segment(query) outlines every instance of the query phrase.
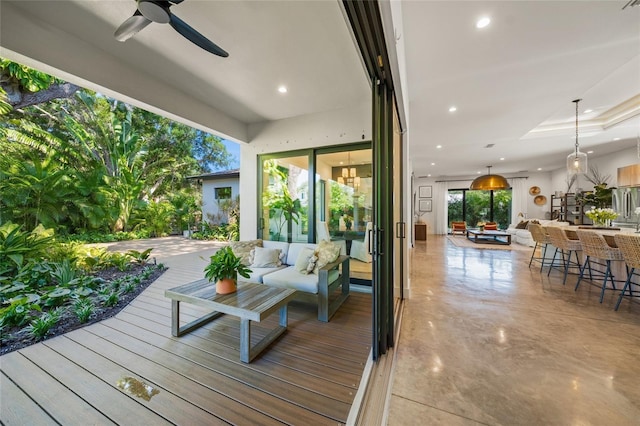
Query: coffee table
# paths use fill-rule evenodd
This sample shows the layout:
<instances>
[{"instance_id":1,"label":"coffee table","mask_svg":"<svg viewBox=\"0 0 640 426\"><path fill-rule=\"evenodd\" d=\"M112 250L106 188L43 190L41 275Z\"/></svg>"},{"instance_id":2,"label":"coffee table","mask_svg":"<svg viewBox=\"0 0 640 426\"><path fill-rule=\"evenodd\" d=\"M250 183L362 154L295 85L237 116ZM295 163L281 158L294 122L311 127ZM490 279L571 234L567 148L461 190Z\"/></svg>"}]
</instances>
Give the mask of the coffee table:
<instances>
[{"instance_id":1,"label":"coffee table","mask_svg":"<svg viewBox=\"0 0 640 426\"><path fill-rule=\"evenodd\" d=\"M164 291L166 296L172 300L172 335L178 337L190 332L199 327L214 320L224 314L233 315L239 317L241 322L240 331L240 360L246 363L250 362L287 329L287 304L294 296L297 290L272 287L261 284L249 283L239 283L236 293L222 295L216 293L215 284L210 282L206 278ZM251 347L251 321L260 322L276 311L279 311L279 325L268 334L259 342ZM212 309L212 312L181 327L179 319L180 311L180 301Z\"/></svg>"},{"instance_id":2,"label":"coffee table","mask_svg":"<svg viewBox=\"0 0 640 426\"><path fill-rule=\"evenodd\" d=\"M511 234L501 231L484 230L482 231L478 229L470 229L466 231L466 235L469 240L475 243L497 244L506 245L511 245Z\"/></svg>"}]
</instances>

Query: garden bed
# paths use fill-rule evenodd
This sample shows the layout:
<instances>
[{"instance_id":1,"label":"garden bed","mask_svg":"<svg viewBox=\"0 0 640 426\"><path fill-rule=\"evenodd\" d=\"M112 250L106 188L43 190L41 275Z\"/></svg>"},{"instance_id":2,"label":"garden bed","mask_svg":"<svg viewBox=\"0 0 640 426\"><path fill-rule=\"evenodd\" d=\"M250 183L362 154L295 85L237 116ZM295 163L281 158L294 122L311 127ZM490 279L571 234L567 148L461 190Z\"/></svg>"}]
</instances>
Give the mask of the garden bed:
<instances>
[{"instance_id":1,"label":"garden bed","mask_svg":"<svg viewBox=\"0 0 640 426\"><path fill-rule=\"evenodd\" d=\"M91 302L93 306L93 311L85 322L81 322L73 307L68 305L59 308L60 316L55 325L50 328L43 338L37 338L30 333L27 325L8 327L2 329L0 355L20 349L33 344L88 325L114 316L125 307L160 276L168 269L161 265L139 264L132 264L128 270L122 271L114 267L94 272L92 276L105 280L102 285L107 287L112 286L119 282L126 282L128 278L138 277L139 282L118 293L117 301L111 306L104 305L104 296L96 293L86 297L87 302Z\"/></svg>"}]
</instances>

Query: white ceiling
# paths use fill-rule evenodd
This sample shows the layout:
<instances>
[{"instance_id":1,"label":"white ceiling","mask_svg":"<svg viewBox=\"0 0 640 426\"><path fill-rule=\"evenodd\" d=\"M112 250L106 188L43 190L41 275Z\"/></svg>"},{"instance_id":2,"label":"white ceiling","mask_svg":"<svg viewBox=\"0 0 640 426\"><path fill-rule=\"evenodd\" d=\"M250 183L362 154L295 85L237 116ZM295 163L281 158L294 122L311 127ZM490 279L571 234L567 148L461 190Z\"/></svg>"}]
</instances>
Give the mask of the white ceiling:
<instances>
[{"instance_id":1,"label":"white ceiling","mask_svg":"<svg viewBox=\"0 0 640 426\"><path fill-rule=\"evenodd\" d=\"M583 98L579 109L595 111L580 118L590 132L580 139L581 147L597 156L634 145L640 129L640 97L623 104L640 93L640 6L621 10L626 1L516 1L510 2L406 1L401 3L404 27L395 29L398 46L403 45L406 62L406 86L409 105L408 136L415 175L452 176L471 175L491 164L495 173L559 169L574 145L574 98ZM338 0L307 1L215 1L187 0L170 10L230 53L229 58L219 58L196 47L167 25L152 24L124 44L113 39L113 31L137 8L134 0L0 1L0 55L40 65L71 81L90 84L152 110L164 110L169 116L247 143L247 125L358 105L371 98L367 79ZM603 129L615 121L604 112L620 105L631 119ZM489 14L493 23L480 32L474 26L477 17ZM276 91L282 83L290 90L285 96ZM447 111L451 105L458 106L455 115Z\"/></svg>"}]
</instances>

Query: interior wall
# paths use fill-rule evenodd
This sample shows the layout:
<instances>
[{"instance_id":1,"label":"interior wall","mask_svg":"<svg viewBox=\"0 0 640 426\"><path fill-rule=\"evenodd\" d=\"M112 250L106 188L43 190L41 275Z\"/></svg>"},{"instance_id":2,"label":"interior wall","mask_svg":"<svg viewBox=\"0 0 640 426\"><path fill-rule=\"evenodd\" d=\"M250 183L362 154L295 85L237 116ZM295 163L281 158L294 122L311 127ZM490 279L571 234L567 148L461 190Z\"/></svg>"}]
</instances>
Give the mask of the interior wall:
<instances>
[{"instance_id":1,"label":"interior wall","mask_svg":"<svg viewBox=\"0 0 640 426\"><path fill-rule=\"evenodd\" d=\"M603 175L610 175L608 187L617 187L617 169L621 167L632 165L640 163L640 159L636 147L631 147L614 153L602 156L596 157L590 155L588 158L588 168L593 165L597 166L599 172ZM552 186L554 191L559 190L566 192L566 171L564 168L553 171L552 178ZM592 190L594 185L583 177L579 177L578 183L573 186L572 193L577 188L581 188L584 190Z\"/></svg>"},{"instance_id":2,"label":"interior wall","mask_svg":"<svg viewBox=\"0 0 640 426\"><path fill-rule=\"evenodd\" d=\"M257 235L258 203L259 188L257 186L258 156L264 154L352 143L371 139L371 105L368 101L354 107L301 116L272 122L249 125L250 143L241 146L240 158L241 162L240 187L247 190L242 193L240 200L241 221L240 226L240 240L255 239Z\"/></svg>"}]
</instances>

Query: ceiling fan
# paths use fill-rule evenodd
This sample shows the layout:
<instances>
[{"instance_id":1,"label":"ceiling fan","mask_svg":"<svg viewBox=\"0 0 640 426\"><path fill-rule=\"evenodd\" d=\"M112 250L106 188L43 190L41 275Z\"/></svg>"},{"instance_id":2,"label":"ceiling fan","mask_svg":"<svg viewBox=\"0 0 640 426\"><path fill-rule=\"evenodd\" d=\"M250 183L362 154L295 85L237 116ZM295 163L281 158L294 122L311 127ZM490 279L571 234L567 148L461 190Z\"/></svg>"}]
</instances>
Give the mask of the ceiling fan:
<instances>
[{"instance_id":1,"label":"ceiling fan","mask_svg":"<svg viewBox=\"0 0 640 426\"><path fill-rule=\"evenodd\" d=\"M114 37L119 41L124 42L133 36L152 22L164 24L168 23L179 33L196 45L209 52L222 57L229 57L228 53L205 37L178 17L171 13L170 8L173 4L179 4L184 0L136 0L138 5L137 9L133 15L122 23L114 33Z\"/></svg>"}]
</instances>

